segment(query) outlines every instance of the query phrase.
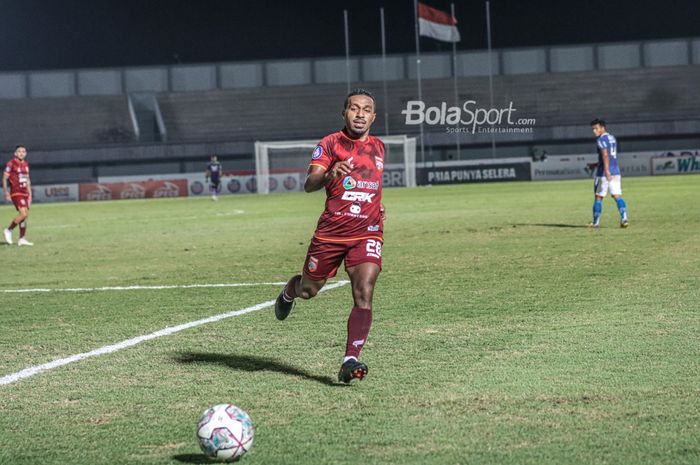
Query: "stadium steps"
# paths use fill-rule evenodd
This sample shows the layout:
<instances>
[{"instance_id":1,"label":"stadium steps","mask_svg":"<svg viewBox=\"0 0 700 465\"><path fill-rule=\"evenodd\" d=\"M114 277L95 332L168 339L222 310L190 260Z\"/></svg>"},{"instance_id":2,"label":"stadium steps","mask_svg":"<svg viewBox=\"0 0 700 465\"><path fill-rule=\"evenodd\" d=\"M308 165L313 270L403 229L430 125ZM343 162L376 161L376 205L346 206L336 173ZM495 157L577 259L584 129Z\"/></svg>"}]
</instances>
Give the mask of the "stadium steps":
<instances>
[{"instance_id":1,"label":"stadium steps","mask_svg":"<svg viewBox=\"0 0 700 465\"><path fill-rule=\"evenodd\" d=\"M0 112L4 115L3 122L0 126L0 144L4 147L13 147L17 144L24 144L33 149L89 146L128 142L133 142L135 138L129 114L126 96L82 96L80 97L46 98L31 98L7 100L0 100Z\"/></svg>"},{"instance_id":2,"label":"stadium steps","mask_svg":"<svg viewBox=\"0 0 700 465\"><path fill-rule=\"evenodd\" d=\"M634 122L693 119L700 119L700 65L608 71L494 76L495 107L507 107L512 100L516 118L536 118L536 126L585 125L596 116L612 122ZM272 140L306 138L314 139L340 128L343 124L340 114L346 89L345 84L312 85L162 94L158 97L171 141L220 140ZM411 80L389 82L390 126L393 132L417 133L418 126L405 126L401 111L409 100L417 99L416 82ZM469 99L476 100L479 107L489 108L489 86L487 77L472 77L459 79L460 102ZM452 79L423 80L423 99L430 104L437 105L444 100L453 101ZM381 81L361 84L374 91L380 102L375 132L383 132L384 119L381 110Z\"/></svg>"}]
</instances>

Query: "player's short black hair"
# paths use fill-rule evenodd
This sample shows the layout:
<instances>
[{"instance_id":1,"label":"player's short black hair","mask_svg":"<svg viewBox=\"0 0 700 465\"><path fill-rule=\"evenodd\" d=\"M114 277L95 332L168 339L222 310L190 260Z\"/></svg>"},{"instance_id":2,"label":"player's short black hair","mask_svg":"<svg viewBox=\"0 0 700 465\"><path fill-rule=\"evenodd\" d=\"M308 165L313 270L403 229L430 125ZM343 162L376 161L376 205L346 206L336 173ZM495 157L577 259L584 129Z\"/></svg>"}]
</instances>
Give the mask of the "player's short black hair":
<instances>
[{"instance_id":1,"label":"player's short black hair","mask_svg":"<svg viewBox=\"0 0 700 465\"><path fill-rule=\"evenodd\" d=\"M374 97L372 93L366 89L362 88L355 88L350 91L345 100L343 110L347 109L351 97L354 96L359 95L363 95L368 97L372 100L376 108L376 102Z\"/></svg>"},{"instance_id":2,"label":"player's short black hair","mask_svg":"<svg viewBox=\"0 0 700 465\"><path fill-rule=\"evenodd\" d=\"M590 126L601 125L599 126L606 127L606 124L604 120L597 118L593 120L592 120L590 124Z\"/></svg>"},{"instance_id":3,"label":"player's short black hair","mask_svg":"<svg viewBox=\"0 0 700 465\"><path fill-rule=\"evenodd\" d=\"M17 149L21 148L25 148L26 151L26 146L22 144L17 144L19 145L16 145L14 150L16 151Z\"/></svg>"}]
</instances>

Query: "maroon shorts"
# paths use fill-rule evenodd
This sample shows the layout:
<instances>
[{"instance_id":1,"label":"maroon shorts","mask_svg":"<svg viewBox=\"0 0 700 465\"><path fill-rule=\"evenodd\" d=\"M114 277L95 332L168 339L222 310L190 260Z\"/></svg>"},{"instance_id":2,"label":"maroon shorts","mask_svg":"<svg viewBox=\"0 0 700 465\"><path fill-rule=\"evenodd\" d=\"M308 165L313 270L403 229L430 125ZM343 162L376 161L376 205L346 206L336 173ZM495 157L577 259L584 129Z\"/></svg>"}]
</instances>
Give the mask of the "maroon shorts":
<instances>
[{"instance_id":1,"label":"maroon shorts","mask_svg":"<svg viewBox=\"0 0 700 465\"><path fill-rule=\"evenodd\" d=\"M306 276L313 280L318 281L334 277L342 261L345 260L345 269L367 262L377 264L381 268L381 257L382 241L375 238L358 239L346 242L335 242L321 241L314 236L309 247L303 271Z\"/></svg>"},{"instance_id":2,"label":"maroon shorts","mask_svg":"<svg viewBox=\"0 0 700 465\"><path fill-rule=\"evenodd\" d=\"M30 205L29 202L29 196L18 195L16 196L12 196L11 198L14 205L17 211L21 208L26 208L28 209Z\"/></svg>"}]
</instances>

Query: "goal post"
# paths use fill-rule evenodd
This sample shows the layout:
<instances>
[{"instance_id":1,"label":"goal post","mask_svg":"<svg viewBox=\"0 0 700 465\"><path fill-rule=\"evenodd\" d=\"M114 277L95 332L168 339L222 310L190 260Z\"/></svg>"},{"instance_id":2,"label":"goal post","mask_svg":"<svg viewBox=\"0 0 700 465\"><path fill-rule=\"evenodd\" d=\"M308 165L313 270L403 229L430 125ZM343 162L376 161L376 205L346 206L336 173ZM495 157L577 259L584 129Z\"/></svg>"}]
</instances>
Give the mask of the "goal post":
<instances>
[{"instance_id":1,"label":"goal post","mask_svg":"<svg viewBox=\"0 0 700 465\"><path fill-rule=\"evenodd\" d=\"M272 191L270 179L276 174L305 173L313 150L318 144L319 140L289 140L287 141L256 141L254 145L255 149L255 161L257 192L261 194L268 194ZM387 173L398 173L401 180L399 185L410 187L416 187L416 166L415 162L416 148L416 139L403 135L395 136L376 136L385 143L384 175L386 180ZM277 181L273 183L274 187L278 185Z\"/></svg>"}]
</instances>

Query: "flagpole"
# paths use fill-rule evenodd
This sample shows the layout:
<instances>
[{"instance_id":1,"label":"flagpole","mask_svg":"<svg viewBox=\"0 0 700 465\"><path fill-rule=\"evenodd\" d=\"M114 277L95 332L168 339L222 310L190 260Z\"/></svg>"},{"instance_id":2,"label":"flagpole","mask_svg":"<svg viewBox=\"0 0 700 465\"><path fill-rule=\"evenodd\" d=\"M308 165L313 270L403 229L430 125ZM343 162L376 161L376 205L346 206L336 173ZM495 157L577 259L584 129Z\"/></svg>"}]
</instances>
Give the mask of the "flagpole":
<instances>
[{"instance_id":1,"label":"flagpole","mask_svg":"<svg viewBox=\"0 0 700 465\"><path fill-rule=\"evenodd\" d=\"M418 13L418 0L414 0L415 39L416 45L416 72L418 91L418 100L422 101L421 64L420 55L419 36ZM424 132L423 123L420 123L421 158L422 166L425 166Z\"/></svg>"},{"instance_id":2,"label":"flagpole","mask_svg":"<svg viewBox=\"0 0 700 465\"><path fill-rule=\"evenodd\" d=\"M346 73L347 92L350 93L350 56L349 37L348 16L348 12L346 8L344 11L344 27L345 37Z\"/></svg>"},{"instance_id":3,"label":"flagpole","mask_svg":"<svg viewBox=\"0 0 700 465\"><path fill-rule=\"evenodd\" d=\"M491 32L490 9L490 2L486 0L486 3L487 38L488 53L489 75L490 108L493 108L493 98L492 55ZM491 131L491 138L492 158L496 158L496 151L495 134Z\"/></svg>"},{"instance_id":4,"label":"flagpole","mask_svg":"<svg viewBox=\"0 0 700 465\"><path fill-rule=\"evenodd\" d=\"M456 40L453 40L452 44L453 64L454 91L455 105L457 107L459 107L458 80L457 56L456 51ZM455 131L456 146L457 152L457 159L461 160L460 133ZM451 12L452 18L455 18L455 10L454 3L451 3Z\"/></svg>"},{"instance_id":5,"label":"flagpole","mask_svg":"<svg viewBox=\"0 0 700 465\"><path fill-rule=\"evenodd\" d=\"M385 27L384 7L380 7L381 33L382 62L382 64L383 95L385 128L385 134L390 135L389 124L388 96L386 74L386 50Z\"/></svg>"}]
</instances>

